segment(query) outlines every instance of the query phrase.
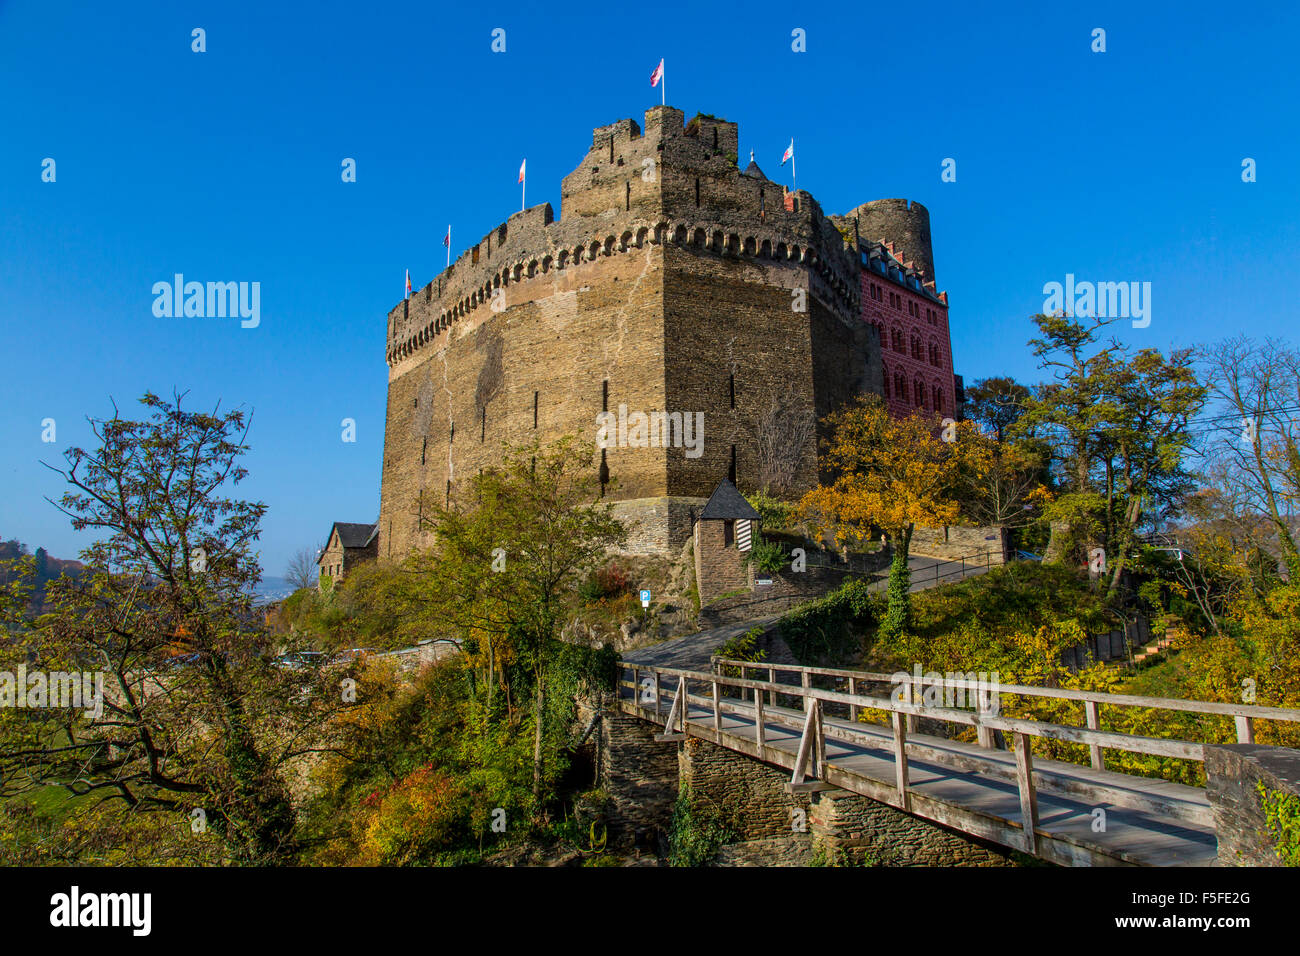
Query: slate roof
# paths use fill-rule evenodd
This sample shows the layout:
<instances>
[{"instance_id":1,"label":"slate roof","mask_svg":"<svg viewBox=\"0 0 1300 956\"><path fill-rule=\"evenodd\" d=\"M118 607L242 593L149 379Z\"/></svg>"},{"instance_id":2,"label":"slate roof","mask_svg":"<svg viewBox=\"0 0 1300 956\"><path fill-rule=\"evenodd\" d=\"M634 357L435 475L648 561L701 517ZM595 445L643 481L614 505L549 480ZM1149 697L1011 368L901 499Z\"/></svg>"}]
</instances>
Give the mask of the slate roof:
<instances>
[{"instance_id":1,"label":"slate roof","mask_svg":"<svg viewBox=\"0 0 1300 956\"><path fill-rule=\"evenodd\" d=\"M724 478L715 489L699 516L699 520L732 520L737 519L760 520L760 515L740 493L734 484L729 480Z\"/></svg>"},{"instance_id":2,"label":"slate roof","mask_svg":"<svg viewBox=\"0 0 1300 956\"><path fill-rule=\"evenodd\" d=\"M751 152L751 158L747 167L743 172L744 175L765 180L768 179L754 160L752 150Z\"/></svg>"},{"instance_id":3,"label":"slate roof","mask_svg":"<svg viewBox=\"0 0 1300 956\"><path fill-rule=\"evenodd\" d=\"M335 530L338 532L341 544L345 548L365 548L377 533L378 529L378 522L372 523L353 523L335 522L332 527L327 541L331 539Z\"/></svg>"}]
</instances>

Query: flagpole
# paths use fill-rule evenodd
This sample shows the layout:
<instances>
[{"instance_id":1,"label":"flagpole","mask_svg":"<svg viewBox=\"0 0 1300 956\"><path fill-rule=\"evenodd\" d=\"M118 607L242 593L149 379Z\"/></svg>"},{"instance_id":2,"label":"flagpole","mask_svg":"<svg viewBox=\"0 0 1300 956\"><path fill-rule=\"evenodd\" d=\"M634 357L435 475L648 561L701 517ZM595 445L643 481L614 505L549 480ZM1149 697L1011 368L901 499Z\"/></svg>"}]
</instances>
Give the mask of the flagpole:
<instances>
[{"instance_id":1,"label":"flagpole","mask_svg":"<svg viewBox=\"0 0 1300 956\"><path fill-rule=\"evenodd\" d=\"M791 144L791 155L793 187L793 191L797 192L797 161L794 150L794 140L792 137Z\"/></svg>"},{"instance_id":2,"label":"flagpole","mask_svg":"<svg viewBox=\"0 0 1300 956\"><path fill-rule=\"evenodd\" d=\"M526 169L525 174L522 178L521 185L521 212L526 208L525 196L526 194Z\"/></svg>"},{"instance_id":3,"label":"flagpole","mask_svg":"<svg viewBox=\"0 0 1300 956\"><path fill-rule=\"evenodd\" d=\"M661 93L661 106L666 105L666 67L660 79Z\"/></svg>"},{"instance_id":4,"label":"flagpole","mask_svg":"<svg viewBox=\"0 0 1300 956\"><path fill-rule=\"evenodd\" d=\"M447 266L449 269L450 261L450 247L451 229L451 225L449 224L447 232Z\"/></svg>"}]
</instances>

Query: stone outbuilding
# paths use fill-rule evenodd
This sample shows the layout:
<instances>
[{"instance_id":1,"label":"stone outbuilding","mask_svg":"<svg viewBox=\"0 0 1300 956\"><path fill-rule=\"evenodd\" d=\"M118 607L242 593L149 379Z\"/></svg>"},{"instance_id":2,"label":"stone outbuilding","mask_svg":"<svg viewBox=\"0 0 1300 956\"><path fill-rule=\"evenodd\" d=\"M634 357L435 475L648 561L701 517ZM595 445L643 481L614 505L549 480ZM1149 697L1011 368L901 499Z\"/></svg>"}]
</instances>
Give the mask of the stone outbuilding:
<instances>
[{"instance_id":1,"label":"stone outbuilding","mask_svg":"<svg viewBox=\"0 0 1300 956\"><path fill-rule=\"evenodd\" d=\"M723 479L717 486L694 522L693 532L695 567L701 607L723 594L753 587L753 567L745 564L745 556L751 549L760 531L760 516L729 479Z\"/></svg>"},{"instance_id":2,"label":"stone outbuilding","mask_svg":"<svg viewBox=\"0 0 1300 956\"><path fill-rule=\"evenodd\" d=\"M322 589L327 578L334 584L339 583L347 572L357 565L378 558L378 523L355 523L335 522L332 526L326 545L318 558L318 588Z\"/></svg>"}]
</instances>

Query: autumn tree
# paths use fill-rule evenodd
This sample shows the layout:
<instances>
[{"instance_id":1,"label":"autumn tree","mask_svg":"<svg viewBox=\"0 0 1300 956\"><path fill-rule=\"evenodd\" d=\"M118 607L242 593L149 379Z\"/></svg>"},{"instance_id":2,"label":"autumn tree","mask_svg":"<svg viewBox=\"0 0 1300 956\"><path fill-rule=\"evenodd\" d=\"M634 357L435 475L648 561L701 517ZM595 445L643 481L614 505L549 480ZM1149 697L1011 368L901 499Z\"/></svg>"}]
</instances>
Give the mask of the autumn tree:
<instances>
[{"instance_id":1,"label":"autumn tree","mask_svg":"<svg viewBox=\"0 0 1300 956\"><path fill-rule=\"evenodd\" d=\"M609 504L601 503L600 485L591 446L569 436L547 447L534 444L505 450L501 464L472 477L456 489L449 504L425 512L425 527L432 532L435 545L405 564L412 592L424 609L444 626L467 637L466 648L486 672L485 688L489 709L499 686L513 715L515 706L505 668L522 669L532 695L534 801L543 798L548 672L560 651L560 632L571 616L573 597L579 583L606 560L609 550L625 542L627 531L613 515Z\"/></svg>"},{"instance_id":2,"label":"autumn tree","mask_svg":"<svg viewBox=\"0 0 1300 956\"><path fill-rule=\"evenodd\" d=\"M242 410L189 411L181 393L168 400L147 392L141 400L148 417L89 419L97 447L69 449L59 473L70 487L56 505L78 529L101 535L83 554L85 572L61 577L48 587L48 613L37 616L29 612L21 579L0 593L0 612L12 640L0 647L0 666L25 662L31 671L94 672L104 679L101 707L0 710L0 797L21 796L53 785L117 814L107 822L145 813L171 814L173 833L196 823L223 843L228 860L262 863L292 860L296 849L295 814L285 779L294 761L319 748L319 732L337 701L306 677L292 679L265 660L260 618L252 607L252 588L261 575L252 550L266 506L232 497L229 489L243 481L248 419Z\"/></svg>"},{"instance_id":3,"label":"autumn tree","mask_svg":"<svg viewBox=\"0 0 1300 956\"><path fill-rule=\"evenodd\" d=\"M882 626L886 633L896 632L907 624L910 605L909 547L915 524L934 526L957 523L961 511L960 490L989 468L988 443L979 441L974 426L969 421L940 426L937 421L918 412L904 419L892 417L877 396L868 396L824 419L829 434L822 463L833 479L808 493L800 502L804 516L819 533L831 532L839 545L862 542L883 530L893 548L888 588L888 614Z\"/></svg>"}]
</instances>

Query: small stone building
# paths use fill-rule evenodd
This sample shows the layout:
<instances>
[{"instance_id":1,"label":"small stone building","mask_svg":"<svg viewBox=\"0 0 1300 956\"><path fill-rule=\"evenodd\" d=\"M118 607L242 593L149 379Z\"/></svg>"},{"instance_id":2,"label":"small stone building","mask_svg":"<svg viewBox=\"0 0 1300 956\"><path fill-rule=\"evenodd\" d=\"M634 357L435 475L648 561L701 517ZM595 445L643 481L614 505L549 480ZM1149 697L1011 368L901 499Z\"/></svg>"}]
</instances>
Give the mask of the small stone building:
<instances>
[{"instance_id":1,"label":"small stone building","mask_svg":"<svg viewBox=\"0 0 1300 956\"><path fill-rule=\"evenodd\" d=\"M378 554L378 523L354 523L334 522L325 547L318 558L319 573L317 587L323 589L326 577L334 584L339 583L350 569L361 563L375 559Z\"/></svg>"},{"instance_id":2,"label":"small stone building","mask_svg":"<svg viewBox=\"0 0 1300 956\"><path fill-rule=\"evenodd\" d=\"M717 486L695 521L693 530L695 567L701 606L705 606L722 594L753 587L753 568L743 562L758 536L760 525L760 516L729 479L723 479Z\"/></svg>"}]
</instances>

